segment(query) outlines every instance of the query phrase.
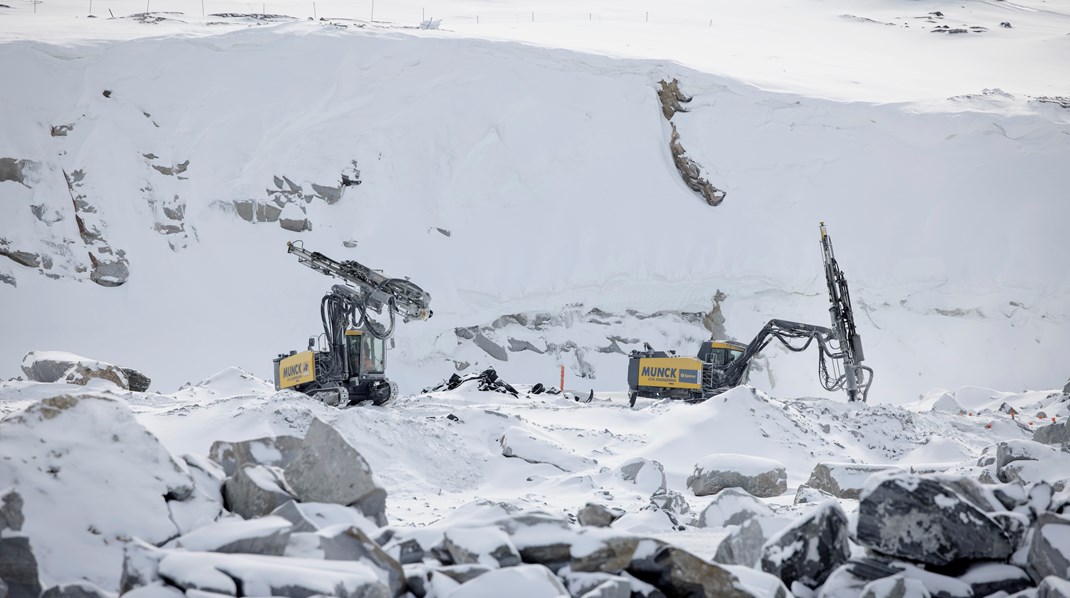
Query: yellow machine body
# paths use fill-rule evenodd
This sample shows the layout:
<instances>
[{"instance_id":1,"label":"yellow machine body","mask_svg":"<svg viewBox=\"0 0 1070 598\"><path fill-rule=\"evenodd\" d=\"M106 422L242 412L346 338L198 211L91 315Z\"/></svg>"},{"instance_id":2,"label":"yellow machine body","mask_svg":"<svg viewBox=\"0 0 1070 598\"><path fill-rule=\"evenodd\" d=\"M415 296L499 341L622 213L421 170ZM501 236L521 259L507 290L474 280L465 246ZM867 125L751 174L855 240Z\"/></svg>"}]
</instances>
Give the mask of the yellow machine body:
<instances>
[{"instance_id":1,"label":"yellow machine body","mask_svg":"<svg viewBox=\"0 0 1070 598\"><path fill-rule=\"evenodd\" d=\"M676 388L682 389L700 390L702 386L702 362L697 359L688 357L653 357L640 359L638 365L638 387L647 387Z\"/></svg>"},{"instance_id":2,"label":"yellow machine body","mask_svg":"<svg viewBox=\"0 0 1070 598\"><path fill-rule=\"evenodd\" d=\"M314 353L310 351L305 351L286 357L278 362L276 373L276 388L281 389L292 388L315 380L315 370Z\"/></svg>"}]
</instances>

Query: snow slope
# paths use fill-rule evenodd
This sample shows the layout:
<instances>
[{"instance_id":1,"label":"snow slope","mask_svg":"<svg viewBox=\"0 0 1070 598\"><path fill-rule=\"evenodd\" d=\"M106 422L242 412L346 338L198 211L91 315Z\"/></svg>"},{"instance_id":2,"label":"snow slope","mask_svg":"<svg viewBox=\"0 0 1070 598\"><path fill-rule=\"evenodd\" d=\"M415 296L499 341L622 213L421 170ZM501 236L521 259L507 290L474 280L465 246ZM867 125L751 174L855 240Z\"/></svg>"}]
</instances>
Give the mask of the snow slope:
<instances>
[{"instance_id":1,"label":"snow slope","mask_svg":"<svg viewBox=\"0 0 1070 598\"><path fill-rule=\"evenodd\" d=\"M925 94L900 71L838 51L856 71L864 65L898 90L845 103L812 96L845 97L831 81L820 93L785 78L781 93L743 81L744 63L710 72L659 45L624 52L630 29L617 29L616 47L605 37L579 35L566 19L545 38L525 37L526 28L500 22L490 34L546 44L568 37L607 56L471 37L473 29L429 31L350 21L270 22L188 16L151 25L125 19L70 22L78 5L50 4L56 29L15 3L0 51L3 112L21 116L1 124L0 156L37 163L29 183L0 182L6 217L0 231L12 248L56 257L48 278L7 260L0 271L18 285L0 284L0 299L10 317L0 318L0 373L10 377L28 350L69 350L141 369L165 392L231 364L270 379L270 358L319 332L318 299L331 282L301 268L284 251L285 240L302 239L307 247L409 277L433 294L434 319L400 327L390 373L409 394L447 377L458 365L493 366L510 382L555 382L559 363L569 367L569 387L623 390L625 355L596 352L615 336L691 353L706 332L692 319L630 317L627 310L704 312L717 289L729 295L723 306L728 334L745 341L772 317L824 324L826 308L816 225L827 220L852 291L869 364L877 370L874 402L903 403L935 387L982 386L1014 389L1061 386L1066 376L1069 253L1063 243L1070 112L1035 96L1058 93L1064 12L1022 10L1018 25L961 40L990 52L1017 42L1034 62L1031 69L995 68L988 92L970 77L949 76L959 94ZM689 154L729 199L712 209L683 186L667 150L669 130L654 93L658 80L676 77L694 101L673 119ZM335 186L355 162L363 181L332 204L318 197L287 205L283 217L308 218L313 230L297 233L239 219L234 202L267 202L291 181L307 194L313 185ZM773 370L753 382L781 397L819 395L812 358L771 350L766 353ZM86 241L70 206L73 194L93 206L78 217L96 226L111 252L124 250L131 277L121 288L103 288L86 280L92 256L112 256ZM585 351L514 352L502 362L454 334L474 325L503 347L514 337L543 349L571 342ZM783 17L821 20L829 35L872 25L828 15L844 8L830 4L815 12L798 5ZM877 26L911 50L960 41L912 27ZM561 319L547 331L492 327L501 315L549 313ZM595 307L619 316L610 326L575 320ZM987 22L1009 6L970 4ZM872 3L873 14L903 10L889 3ZM737 9L756 31L765 18ZM78 170L85 176L70 188L66 179Z\"/></svg>"}]
</instances>

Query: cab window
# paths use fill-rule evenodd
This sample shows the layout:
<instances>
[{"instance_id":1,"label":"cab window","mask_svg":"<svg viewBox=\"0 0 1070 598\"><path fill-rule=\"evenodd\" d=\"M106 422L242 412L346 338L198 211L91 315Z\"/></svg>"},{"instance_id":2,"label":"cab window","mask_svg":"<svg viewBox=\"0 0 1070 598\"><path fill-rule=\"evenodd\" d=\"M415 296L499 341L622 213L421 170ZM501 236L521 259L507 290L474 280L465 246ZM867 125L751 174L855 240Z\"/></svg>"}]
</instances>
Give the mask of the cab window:
<instances>
[{"instance_id":1,"label":"cab window","mask_svg":"<svg viewBox=\"0 0 1070 598\"><path fill-rule=\"evenodd\" d=\"M384 372L384 343L382 339L376 338L370 334L361 335L362 341L362 354L361 358L362 364L361 373Z\"/></svg>"},{"instance_id":2,"label":"cab window","mask_svg":"<svg viewBox=\"0 0 1070 598\"><path fill-rule=\"evenodd\" d=\"M740 357L744 353L739 350L729 350L728 352L729 356L729 360L726 364L730 363L734 361Z\"/></svg>"}]
</instances>

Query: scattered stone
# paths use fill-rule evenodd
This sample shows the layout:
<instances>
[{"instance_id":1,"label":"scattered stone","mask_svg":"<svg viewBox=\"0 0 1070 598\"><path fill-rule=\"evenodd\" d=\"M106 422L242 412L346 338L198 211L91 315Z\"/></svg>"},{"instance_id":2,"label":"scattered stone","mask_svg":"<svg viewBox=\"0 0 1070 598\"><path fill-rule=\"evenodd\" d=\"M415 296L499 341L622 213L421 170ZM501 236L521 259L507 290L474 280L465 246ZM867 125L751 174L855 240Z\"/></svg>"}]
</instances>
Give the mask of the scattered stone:
<instances>
[{"instance_id":1,"label":"scattered stone","mask_svg":"<svg viewBox=\"0 0 1070 598\"><path fill-rule=\"evenodd\" d=\"M1048 576L1053 576L1064 578L1070 573L1070 520L1051 513L1043 513L1037 519L1032 531L1032 540L1029 547L1028 560L1026 569L1034 581L1039 583Z\"/></svg>"},{"instance_id":2,"label":"scattered stone","mask_svg":"<svg viewBox=\"0 0 1070 598\"><path fill-rule=\"evenodd\" d=\"M52 137L57 137L66 136L74 128L74 124L65 124L63 125L54 125L50 127L50 133Z\"/></svg>"},{"instance_id":3,"label":"scattered stone","mask_svg":"<svg viewBox=\"0 0 1070 598\"><path fill-rule=\"evenodd\" d=\"M856 538L858 542L881 553L927 564L942 566L963 561L984 560L1005 560L1013 551L1007 535L997 523L947 485L935 479L907 473L886 472L875 475L865 487L860 497Z\"/></svg>"},{"instance_id":4,"label":"scattered stone","mask_svg":"<svg viewBox=\"0 0 1070 598\"><path fill-rule=\"evenodd\" d=\"M268 466L247 464L238 469L233 476L229 477L223 484L222 491L226 508L246 519L258 518L269 514L283 504L295 498L287 486L281 469Z\"/></svg>"},{"instance_id":5,"label":"scattered stone","mask_svg":"<svg viewBox=\"0 0 1070 598\"><path fill-rule=\"evenodd\" d=\"M388 525L385 510L386 491L376 480L366 459L332 427L318 419L313 419L297 456L285 468L285 479L303 502L323 502L354 506L380 526Z\"/></svg>"},{"instance_id":6,"label":"scattered stone","mask_svg":"<svg viewBox=\"0 0 1070 598\"><path fill-rule=\"evenodd\" d=\"M764 498L777 496L786 491L787 485L786 467L781 463L772 459L730 454L712 454L700 460L687 480L688 487L698 496L705 496L715 494L726 488L738 487L754 496Z\"/></svg>"},{"instance_id":7,"label":"scattered stone","mask_svg":"<svg viewBox=\"0 0 1070 598\"><path fill-rule=\"evenodd\" d=\"M752 518L737 526L732 526L728 536L724 538L718 546L713 558L715 562L728 565L738 565L748 567L753 567L759 562L766 539L763 528L757 520Z\"/></svg>"},{"instance_id":8,"label":"scattered stone","mask_svg":"<svg viewBox=\"0 0 1070 598\"><path fill-rule=\"evenodd\" d=\"M183 548L187 550L201 552L238 553L283 556L292 528L290 522L280 517L269 516L250 520L231 520L219 522L199 528L168 543L166 547Z\"/></svg>"},{"instance_id":9,"label":"scattered stone","mask_svg":"<svg viewBox=\"0 0 1070 598\"><path fill-rule=\"evenodd\" d=\"M672 490L666 490L658 492L651 496L651 505L657 508L676 515L684 515L691 512L690 506L685 497L681 494Z\"/></svg>"},{"instance_id":10,"label":"scattered stone","mask_svg":"<svg viewBox=\"0 0 1070 598\"><path fill-rule=\"evenodd\" d=\"M669 147L675 164L685 183L690 189L698 194L711 206L717 206L721 204L726 196L726 192L716 187L702 176L702 172L700 166L686 155L686 151L683 147L675 123L670 122L671 134Z\"/></svg>"},{"instance_id":11,"label":"scattered stone","mask_svg":"<svg viewBox=\"0 0 1070 598\"><path fill-rule=\"evenodd\" d=\"M609 527L614 521L620 517L623 513L618 513L600 504L592 503L587 503L577 514L577 520L581 525L595 527Z\"/></svg>"},{"instance_id":12,"label":"scattered stone","mask_svg":"<svg viewBox=\"0 0 1070 598\"><path fill-rule=\"evenodd\" d=\"M267 437L235 442L225 441L217 441L213 443L209 451L209 459L221 466L226 476L232 476L244 465L265 465L284 468L295 459L301 448L302 440L293 436L282 435L275 437Z\"/></svg>"},{"instance_id":13,"label":"scattered stone","mask_svg":"<svg viewBox=\"0 0 1070 598\"><path fill-rule=\"evenodd\" d=\"M815 467L805 485L840 498L857 499L861 490L869 476L875 473L899 468L894 466L840 463L819 463Z\"/></svg>"},{"instance_id":14,"label":"scattered stone","mask_svg":"<svg viewBox=\"0 0 1070 598\"><path fill-rule=\"evenodd\" d=\"M696 524L700 528L714 528L740 525L753 518L773 517L774 513L770 508L750 494L737 488L725 488L716 494L711 502L702 512Z\"/></svg>"},{"instance_id":15,"label":"scattered stone","mask_svg":"<svg viewBox=\"0 0 1070 598\"><path fill-rule=\"evenodd\" d=\"M22 512L23 504L23 500L20 494L14 489L9 489L0 496L0 531L7 530L20 531L25 520Z\"/></svg>"},{"instance_id":16,"label":"scattered stone","mask_svg":"<svg viewBox=\"0 0 1070 598\"><path fill-rule=\"evenodd\" d=\"M796 580L811 589L822 585L833 570L847 561L850 555L850 549L846 515L837 501L831 500L820 504L810 513L798 519L766 542L761 551L761 570L779 577L789 589Z\"/></svg>"},{"instance_id":17,"label":"scattered stone","mask_svg":"<svg viewBox=\"0 0 1070 598\"><path fill-rule=\"evenodd\" d=\"M0 579L6 584L7 598L38 598L42 591L38 575L38 563L31 549L29 537L21 534L11 534L5 533L0 539Z\"/></svg>"}]
</instances>

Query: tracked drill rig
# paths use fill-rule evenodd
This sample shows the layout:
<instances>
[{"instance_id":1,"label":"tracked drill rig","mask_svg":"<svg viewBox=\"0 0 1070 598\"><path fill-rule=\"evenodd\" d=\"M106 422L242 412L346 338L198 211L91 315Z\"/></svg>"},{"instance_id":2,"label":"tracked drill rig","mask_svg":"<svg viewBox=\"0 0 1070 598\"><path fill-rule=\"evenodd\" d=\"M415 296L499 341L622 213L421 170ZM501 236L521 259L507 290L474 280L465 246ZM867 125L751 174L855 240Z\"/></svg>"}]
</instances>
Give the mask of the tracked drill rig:
<instances>
[{"instance_id":1,"label":"tracked drill rig","mask_svg":"<svg viewBox=\"0 0 1070 598\"><path fill-rule=\"evenodd\" d=\"M632 351L629 362L629 403L633 407L637 397L682 399L692 401L701 401L745 382L752 360L774 339L791 352L802 352L817 342L819 379L823 388L830 391L846 390L849 402L866 401L874 370L861 364L864 358L860 336L856 329L846 280L836 261L831 240L822 221L820 225L821 245L830 303L831 328L777 319L770 320L748 344L716 339L704 342L699 349L697 357L678 357L672 352L656 351L648 346L643 351Z\"/></svg>"},{"instance_id":2,"label":"tracked drill rig","mask_svg":"<svg viewBox=\"0 0 1070 598\"><path fill-rule=\"evenodd\" d=\"M332 406L346 406L369 400L379 406L397 396L397 385L385 376L387 341L393 334L398 315L404 321L428 319L431 315L429 294L406 279L389 278L355 261L336 261L320 253L307 251L300 242L287 243L288 253L296 255L299 263L325 275L342 280L344 284L333 285L320 304L323 333L318 337L310 337L307 351L281 354L274 359L275 390L291 389L303 392ZM379 322L371 317L370 312L386 318L388 322Z\"/></svg>"}]
</instances>

